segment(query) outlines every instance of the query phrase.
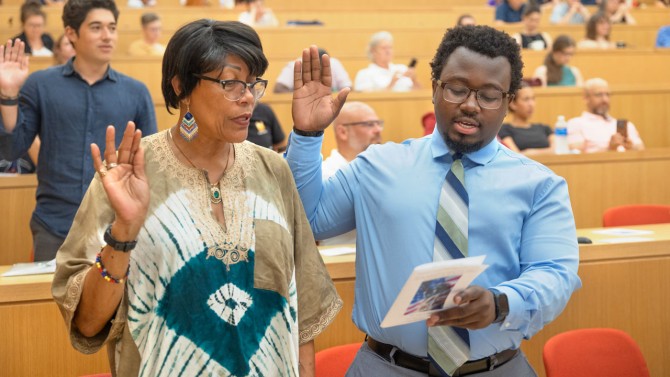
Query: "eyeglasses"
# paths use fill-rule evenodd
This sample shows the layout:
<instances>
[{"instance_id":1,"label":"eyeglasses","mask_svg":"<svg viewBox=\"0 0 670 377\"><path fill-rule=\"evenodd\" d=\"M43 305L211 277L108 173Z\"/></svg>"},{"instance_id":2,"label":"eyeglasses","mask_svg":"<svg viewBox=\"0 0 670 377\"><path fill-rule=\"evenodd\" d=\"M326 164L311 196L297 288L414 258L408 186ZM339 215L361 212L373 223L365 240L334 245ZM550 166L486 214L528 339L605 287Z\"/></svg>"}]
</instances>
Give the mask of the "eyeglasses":
<instances>
[{"instance_id":1,"label":"eyeglasses","mask_svg":"<svg viewBox=\"0 0 670 377\"><path fill-rule=\"evenodd\" d=\"M344 126L363 126L367 128L379 127L379 128L383 129L384 127L384 120L372 120L368 121L365 121L346 123L341 124Z\"/></svg>"},{"instance_id":2,"label":"eyeglasses","mask_svg":"<svg viewBox=\"0 0 670 377\"><path fill-rule=\"evenodd\" d=\"M225 98L234 102L240 100L245 94L248 87L255 100L259 100L263 96L268 84L268 80L257 80L251 83L247 83L241 80L231 79L233 80L220 80L202 75L194 74L195 77L205 80L220 83L223 89Z\"/></svg>"},{"instance_id":3,"label":"eyeglasses","mask_svg":"<svg viewBox=\"0 0 670 377\"><path fill-rule=\"evenodd\" d=\"M500 108L503 98L509 97L511 99L515 96L511 93L502 91L494 88L472 89L460 84L452 83L446 83L439 80L434 80L443 90L443 97L445 101L452 103L461 104L467 100L472 92L475 92L475 95L477 102L481 108L485 109L494 110Z\"/></svg>"}]
</instances>

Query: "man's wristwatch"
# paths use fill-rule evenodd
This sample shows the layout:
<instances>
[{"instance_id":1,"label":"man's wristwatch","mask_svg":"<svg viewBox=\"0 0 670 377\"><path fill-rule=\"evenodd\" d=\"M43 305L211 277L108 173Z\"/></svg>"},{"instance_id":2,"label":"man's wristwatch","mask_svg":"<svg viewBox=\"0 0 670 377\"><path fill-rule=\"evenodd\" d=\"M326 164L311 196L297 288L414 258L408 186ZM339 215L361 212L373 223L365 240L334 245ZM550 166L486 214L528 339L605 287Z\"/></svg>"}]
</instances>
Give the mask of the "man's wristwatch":
<instances>
[{"instance_id":1,"label":"man's wristwatch","mask_svg":"<svg viewBox=\"0 0 670 377\"><path fill-rule=\"evenodd\" d=\"M496 290L490 289L493 295L495 307L495 314L496 316L493 323L499 323L503 322L506 317L509 313L509 305L507 295Z\"/></svg>"},{"instance_id":2,"label":"man's wristwatch","mask_svg":"<svg viewBox=\"0 0 670 377\"><path fill-rule=\"evenodd\" d=\"M134 249L137 243L137 241L120 242L113 238L111 231L112 225L110 224L106 230L104 234L104 242L115 250L119 251L126 252L130 251Z\"/></svg>"},{"instance_id":3,"label":"man's wristwatch","mask_svg":"<svg viewBox=\"0 0 670 377\"><path fill-rule=\"evenodd\" d=\"M305 131L298 129L294 126L293 128L293 132L298 135L302 136L311 137L318 137L323 135L324 131L323 130L319 131Z\"/></svg>"}]
</instances>

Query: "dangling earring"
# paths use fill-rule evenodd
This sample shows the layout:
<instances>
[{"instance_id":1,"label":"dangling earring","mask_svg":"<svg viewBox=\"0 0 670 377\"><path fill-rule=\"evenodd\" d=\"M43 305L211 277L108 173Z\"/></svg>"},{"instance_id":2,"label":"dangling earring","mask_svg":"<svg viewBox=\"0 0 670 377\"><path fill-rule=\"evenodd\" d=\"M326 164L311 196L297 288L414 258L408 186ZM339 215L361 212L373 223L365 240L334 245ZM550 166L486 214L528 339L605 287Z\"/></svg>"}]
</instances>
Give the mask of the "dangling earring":
<instances>
[{"instance_id":1,"label":"dangling earring","mask_svg":"<svg viewBox=\"0 0 670 377\"><path fill-rule=\"evenodd\" d=\"M190 108L187 103L187 111L182 120L180 126L180 135L188 142L190 142L198 136L198 126L193 116L190 112Z\"/></svg>"}]
</instances>

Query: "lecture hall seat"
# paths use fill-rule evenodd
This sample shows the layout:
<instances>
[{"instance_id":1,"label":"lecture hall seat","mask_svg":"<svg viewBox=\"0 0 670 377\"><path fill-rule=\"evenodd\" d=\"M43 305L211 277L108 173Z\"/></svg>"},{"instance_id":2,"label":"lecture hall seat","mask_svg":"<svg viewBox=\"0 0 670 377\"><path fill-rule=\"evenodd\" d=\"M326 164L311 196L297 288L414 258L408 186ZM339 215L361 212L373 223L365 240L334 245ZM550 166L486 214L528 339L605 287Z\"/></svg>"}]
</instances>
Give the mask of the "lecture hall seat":
<instances>
[{"instance_id":1,"label":"lecture hall seat","mask_svg":"<svg viewBox=\"0 0 670 377\"><path fill-rule=\"evenodd\" d=\"M650 375L645 359L637 344L628 334L621 330L606 328L586 328L569 331L555 335L546 342L543 351L543 360L547 377L649 377Z\"/></svg>"},{"instance_id":2,"label":"lecture hall seat","mask_svg":"<svg viewBox=\"0 0 670 377\"><path fill-rule=\"evenodd\" d=\"M352 343L349 344L331 347L317 352L315 356L315 377L344 377L347 370L353 361L362 343Z\"/></svg>"},{"instance_id":3,"label":"lecture hall seat","mask_svg":"<svg viewBox=\"0 0 670 377\"><path fill-rule=\"evenodd\" d=\"M670 205L624 205L615 207L609 208L603 213L603 227L608 227L627 226L653 224L670 223Z\"/></svg>"}]
</instances>

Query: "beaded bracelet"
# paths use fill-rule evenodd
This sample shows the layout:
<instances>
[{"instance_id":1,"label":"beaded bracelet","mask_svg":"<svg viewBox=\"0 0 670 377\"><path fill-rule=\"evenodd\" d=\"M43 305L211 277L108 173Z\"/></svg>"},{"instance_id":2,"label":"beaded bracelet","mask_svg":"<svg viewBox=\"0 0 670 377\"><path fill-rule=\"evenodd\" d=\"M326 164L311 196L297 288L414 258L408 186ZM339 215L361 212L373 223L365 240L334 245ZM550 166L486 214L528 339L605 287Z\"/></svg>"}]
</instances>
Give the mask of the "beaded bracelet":
<instances>
[{"instance_id":1,"label":"beaded bracelet","mask_svg":"<svg viewBox=\"0 0 670 377\"><path fill-rule=\"evenodd\" d=\"M120 284L124 284L127 279L129 275L130 265L129 265L125 275L123 278L116 278L110 275L103 264L101 258L102 250L96 256L95 264L103 279L111 283Z\"/></svg>"}]
</instances>

